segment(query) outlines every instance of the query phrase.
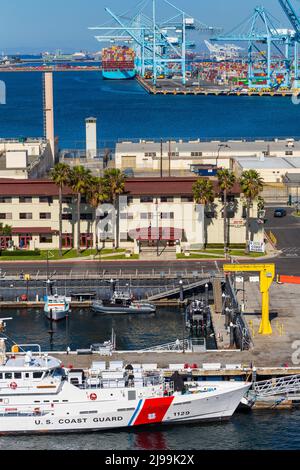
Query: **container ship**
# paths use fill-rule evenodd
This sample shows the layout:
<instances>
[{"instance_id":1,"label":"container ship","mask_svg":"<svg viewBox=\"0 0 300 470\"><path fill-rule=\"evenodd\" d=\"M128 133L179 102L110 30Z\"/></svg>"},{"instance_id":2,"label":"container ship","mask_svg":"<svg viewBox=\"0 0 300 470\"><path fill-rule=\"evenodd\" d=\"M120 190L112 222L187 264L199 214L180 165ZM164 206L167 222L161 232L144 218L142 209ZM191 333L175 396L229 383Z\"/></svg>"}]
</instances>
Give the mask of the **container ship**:
<instances>
[{"instance_id":1,"label":"container ship","mask_svg":"<svg viewBox=\"0 0 300 470\"><path fill-rule=\"evenodd\" d=\"M113 46L110 48L106 48L102 50L102 73L104 79L112 79L116 80L125 79L130 79L134 78L136 74L135 63L135 54L134 50L125 46Z\"/></svg>"}]
</instances>

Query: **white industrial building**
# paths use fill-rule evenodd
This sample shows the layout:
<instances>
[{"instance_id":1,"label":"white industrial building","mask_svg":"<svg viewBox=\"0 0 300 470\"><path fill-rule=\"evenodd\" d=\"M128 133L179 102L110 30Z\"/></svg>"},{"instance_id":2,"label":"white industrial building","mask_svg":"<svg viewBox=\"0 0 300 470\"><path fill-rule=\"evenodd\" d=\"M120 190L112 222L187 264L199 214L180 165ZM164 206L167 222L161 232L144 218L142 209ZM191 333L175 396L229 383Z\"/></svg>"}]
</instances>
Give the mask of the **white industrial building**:
<instances>
[{"instance_id":1,"label":"white industrial building","mask_svg":"<svg viewBox=\"0 0 300 470\"><path fill-rule=\"evenodd\" d=\"M291 174L300 172L300 157L277 158L273 157L263 157L259 159L255 158L248 159L240 158L235 158L233 168L239 177L243 171L250 170L252 169L258 171L260 175L263 179L265 184L276 183L283 183L283 178L287 173Z\"/></svg>"},{"instance_id":2,"label":"white industrial building","mask_svg":"<svg viewBox=\"0 0 300 470\"><path fill-rule=\"evenodd\" d=\"M267 141L261 140L252 141L236 140L221 141L217 140L207 142L199 139L194 141L167 141L162 143L153 141L141 140L139 142L125 141L118 143L115 150L115 161L116 167L122 169L131 168L137 173L147 173L163 171L165 176L179 172L185 173L190 172L192 165L217 165L218 167L229 168L233 168L233 163L236 158L254 159L273 158L300 157L300 141L296 141L292 139Z\"/></svg>"},{"instance_id":3,"label":"white industrial building","mask_svg":"<svg viewBox=\"0 0 300 470\"><path fill-rule=\"evenodd\" d=\"M45 175L53 165L53 157L50 143L42 138L38 139L29 138L27 139L0 139L0 178L29 179L39 178Z\"/></svg>"}]
</instances>

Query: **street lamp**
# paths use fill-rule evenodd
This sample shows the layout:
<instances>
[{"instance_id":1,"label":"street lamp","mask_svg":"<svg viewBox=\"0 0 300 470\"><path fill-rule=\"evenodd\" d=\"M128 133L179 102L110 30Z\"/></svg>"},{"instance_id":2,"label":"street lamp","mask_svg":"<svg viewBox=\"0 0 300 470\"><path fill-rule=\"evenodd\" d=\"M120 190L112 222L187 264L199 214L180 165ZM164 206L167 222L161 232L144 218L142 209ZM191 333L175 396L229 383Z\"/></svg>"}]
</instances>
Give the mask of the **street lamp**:
<instances>
[{"instance_id":1,"label":"street lamp","mask_svg":"<svg viewBox=\"0 0 300 470\"><path fill-rule=\"evenodd\" d=\"M218 153L216 161L216 165L218 168L218 162L221 148L232 148L229 145L225 144L219 144L218 149Z\"/></svg>"}]
</instances>

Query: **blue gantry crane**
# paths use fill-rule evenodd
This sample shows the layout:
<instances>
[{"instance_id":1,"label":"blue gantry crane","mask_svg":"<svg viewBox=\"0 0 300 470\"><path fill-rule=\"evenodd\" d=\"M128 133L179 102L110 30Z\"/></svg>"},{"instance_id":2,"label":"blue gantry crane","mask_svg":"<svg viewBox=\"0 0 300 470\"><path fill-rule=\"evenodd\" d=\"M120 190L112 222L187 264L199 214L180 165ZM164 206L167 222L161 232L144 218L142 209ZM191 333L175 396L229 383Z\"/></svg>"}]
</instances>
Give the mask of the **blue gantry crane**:
<instances>
[{"instance_id":1,"label":"blue gantry crane","mask_svg":"<svg viewBox=\"0 0 300 470\"><path fill-rule=\"evenodd\" d=\"M287 16L291 24L294 29L294 51L295 51L294 55L295 75L294 88L300 88L299 71L299 54L300 32L300 16L296 12L292 4L289 0L279 0L280 5Z\"/></svg>"},{"instance_id":2,"label":"blue gantry crane","mask_svg":"<svg viewBox=\"0 0 300 470\"><path fill-rule=\"evenodd\" d=\"M213 38L214 41L248 42L248 48L247 60L248 66L248 82L249 88L255 88L259 89L265 87L272 88L287 87L291 87L291 79L292 65L294 57L290 54L295 41L294 37L295 35L294 31L282 28L277 19L263 7L259 6L254 9L254 13L235 28L225 35ZM271 56L275 50L280 56L275 59ZM279 73L283 78L278 79Z\"/></svg>"},{"instance_id":3,"label":"blue gantry crane","mask_svg":"<svg viewBox=\"0 0 300 470\"><path fill-rule=\"evenodd\" d=\"M170 66L176 64L179 69L180 76L183 84L186 84L187 53L195 47L195 42L188 40L188 32L193 30L202 33L214 34L221 29L209 26L197 20L176 6L168 0L142 0L134 8L120 15L115 14L111 9L105 8L106 12L110 15L112 23L90 28L89 29L102 31L102 34L94 37L100 42L109 42L130 43L135 51L136 57L136 67L139 73L144 77L146 70L151 71L154 85L157 83L157 77L161 74L167 74ZM172 12L172 16L164 20L160 19L161 15L159 9L160 6L168 7Z\"/></svg>"}]
</instances>

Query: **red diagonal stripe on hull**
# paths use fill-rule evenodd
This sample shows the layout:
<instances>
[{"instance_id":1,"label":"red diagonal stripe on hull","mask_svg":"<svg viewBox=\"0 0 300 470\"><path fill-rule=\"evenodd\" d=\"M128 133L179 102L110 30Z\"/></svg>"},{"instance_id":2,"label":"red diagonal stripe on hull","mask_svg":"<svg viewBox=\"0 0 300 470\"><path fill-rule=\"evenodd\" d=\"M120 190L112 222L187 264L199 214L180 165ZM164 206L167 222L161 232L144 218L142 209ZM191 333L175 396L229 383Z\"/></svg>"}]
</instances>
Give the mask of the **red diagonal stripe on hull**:
<instances>
[{"instance_id":1,"label":"red diagonal stripe on hull","mask_svg":"<svg viewBox=\"0 0 300 470\"><path fill-rule=\"evenodd\" d=\"M154 423L160 423L163 419L167 412L174 398L175 397L163 397L161 398L146 399L144 404L139 414L134 423L134 425L138 425Z\"/></svg>"}]
</instances>

